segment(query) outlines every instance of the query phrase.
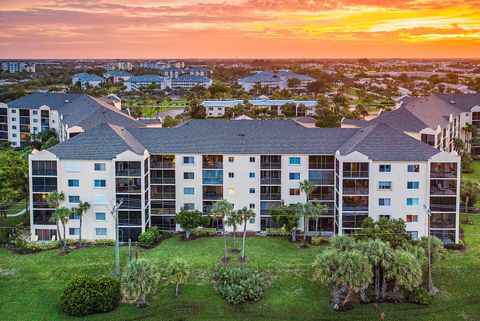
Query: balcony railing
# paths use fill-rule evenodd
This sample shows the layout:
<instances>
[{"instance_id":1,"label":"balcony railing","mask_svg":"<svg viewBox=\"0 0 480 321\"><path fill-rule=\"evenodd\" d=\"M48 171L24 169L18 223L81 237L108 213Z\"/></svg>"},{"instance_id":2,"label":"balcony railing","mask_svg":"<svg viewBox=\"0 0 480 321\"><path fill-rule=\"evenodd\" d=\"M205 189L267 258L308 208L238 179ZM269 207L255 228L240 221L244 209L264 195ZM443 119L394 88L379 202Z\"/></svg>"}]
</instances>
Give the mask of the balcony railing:
<instances>
[{"instance_id":1,"label":"balcony railing","mask_svg":"<svg viewBox=\"0 0 480 321\"><path fill-rule=\"evenodd\" d=\"M175 162L164 161L162 162L151 161L150 166L152 168L174 168L175 166Z\"/></svg>"},{"instance_id":2,"label":"balcony railing","mask_svg":"<svg viewBox=\"0 0 480 321\"><path fill-rule=\"evenodd\" d=\"M261 169L281 169L281 162L262 162L261 165Z\"/></svg>"},{"instance_id":3,"label":"balcony railing","mask_svg":"<svg viewBox=\"0 0 480 321\"><path fill-rule=\"evenodd\" d=\"M57 170L55 169L32 169L32 175L39 176L56 176L57 174Z\"/></svg>"},{"instance_id":4,"label":"balcony railing","mask_svg":"<svg viewBox=\"0 0 480 321\"><path fill-rule=\"evenodd\" d=\"M140 193L141 191L141 186L125 186L117 185L116 188L116 192L119 193Z\"/></svg>"},{"instance_id":5,"label":"balcony railing","mask_svg":"<svg viewBox=\"0 0 480 321\"><path fill-rule=\"evenodd\" d=\"M223 183L223 178L202 178L204 179L202 181L204 185L222 185Z\"/></svg>"},{"instance_id":6,"label":"balcony railing","mask_svg":"<svg viewBox=\"0 0 480 321\"><path fill-rule=\"evenodd\" d=\"M32 187L32 191L35 192L44 192L46 193L51 192L57 190L57 185L35 185L33 186Z\"/></svg>"},{"instance_id":7,"label":"balcony railing","mask_svg":"<svg viewBox=\"0 0 480 321\"><path fill-rule=\"evenodd\" d=\"M347 187L343 187L343 194L346 195L368 195L369 193L369 189L367 188L359 188Z\"/></svg>"},{"instance_id":8,"label":"balcony railing","mask_svg":"<svg viewBox=\"0 0 480 321\"><path fill-rule=\"evenodd\" d=\"M453 179L457 178L457 172L455 171L431 171L431 178L449 178Z\"/></svg>"},{"instance_id":9,"label":"balcony railing","mask_svg":"<svg viewBox=\"0 0 480 321\"><path fill-rule=\"evenodd\" d=\"M362 204L348 203L344 203L343 206L343 210L346 211L368 211L368 204Z\"/></svg>"},{"instance_id":10,"label":"balcony railing","mask_svg":"<svg viewBox=\"0 0 480 321\"><path fill-rule=\"evenodd\" d=\"M456 194L456 188L452 188L436 187L431 187L430 192L431 195L450 195L455 196Z\"/></svg>"},{"instance_id":11,"label":"balcony railing","mask_svg":"<svg viewBox=\"0 0 480 321\"><path fill-rule=\"evenodd\" d=\"M116 169L116 176L120 176L135 177L140 177L141 175L141 169Z\"/></svg>"},{"instance_id":12,"label":"balcony railing","mask_svg":"<svg viewBox=\"0 0 480 321\"><path fill-rule=\"evenodd\" d=\"M176 194L174 193L152 193L151 196L152 199L174 199L176 198Z\"/></svg>"},{"instance_id":13,"label":"balcony railing","mask_svg":"<svg viewBox=\"0 0 480 321\"><path fill-rule=\"evenodd\" d=\"M261 193L261 200L281 200L281 193Z\"/></svg>"},{"instance_id":14,"label":"balcony railing","mask_svg":"<svg viewBox=\"0 0 480 321\"><path fill-rule=\"evenodd\" d=\"M175 184L175 179L173 176L172 178L166 177L153 177L152 175L151 180L151 184Z\"/></svg>"},{"instance_id":15,"label":"balcony railing","mask_svg":"<svg viewBox=\"0 0 480 321\"><path fill-rule=\"evenodd\" d=\"M174 208L152 208L151 210L151 214L154 215L171 215L176 213L174 212L176 212Z\"/></svg>"},{"instance_id":16,"label":"balcony railing","mask_svg":"<svg viewBox=\"0 0 480 321\"><path fill-rule=\"evenodd\" d=\"M261 184L264 185L281 185L281 179L279 178L261 178Z\"/></svg>"},{"instance_id":17,"label":"balcony railing","mask_svg":"<svg viewBox=\"0 0 480 321\"><path fill-rule=\"evenodd\" d=\"M223 162L203 162L203 168L206 169L222 169L223 167Z\"/></svg>"},{"instance_id":18,"label":"balcony railing","mask_svg":"<svg viewBox=\"0 0 480 321\"><path fill-rule=\"evenodd\" d=\"M223 198L223 194L215 193L203 193L203 199L208 200L221 200L219 199Z\"/></svg>"},{"instance_id":19,"label":"balcony railing","mask_svg":"<svg viewBox=\"0 0 480 321\"><path fill-rule=\"evenodd\" d=\"M369 171L345 171L344 169L343 173L343 177L346 178L368 178L369 174Z\"/></svg>"}]
</instances>

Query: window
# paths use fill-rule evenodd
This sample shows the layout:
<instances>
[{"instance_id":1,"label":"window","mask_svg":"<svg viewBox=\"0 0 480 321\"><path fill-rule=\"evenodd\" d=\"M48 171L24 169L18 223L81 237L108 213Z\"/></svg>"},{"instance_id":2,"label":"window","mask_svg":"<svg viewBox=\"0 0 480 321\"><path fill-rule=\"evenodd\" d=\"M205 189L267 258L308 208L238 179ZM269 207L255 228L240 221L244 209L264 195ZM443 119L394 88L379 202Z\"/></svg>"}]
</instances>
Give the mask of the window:
<instances>
[{"instance_id":1,"label":"window","mask_svg":"<svg viewBox=\"0 0 480 321\"><path fill-rule=\"evenodd\" d=\"M33 115L37 115L38 113L38 111L36 110L34 110L32 111Z\"/></svg>"},{"instance_id":2,"label":"window","mask_svg":"<svg viewBox=\"0 0 480 321\"><path fill-rule=\"evenodd\" d=\"M228 194L231 195L233 195L235 193L235 189L233 188L229 188L228 190Z\"/></svg>"},{"instance_id":3,"label":"window","mask_svg":"<svg viewBox=\"0 0 480 321\"><path fill-rule=\"evenodd\" d=\"M229 172L228 174L229 178L234 178L234 173L233 172Z\"/></svg>"},{"instance_id":4,"label":"window","mask_svg":"<svg viewBox=\"0 0 480 321\"><path fill-rule=\"evenodd\" d=\"M79 187L79 180L77 179L69 179L68 182L68 187Z\"/></svg>"},{"instance_id":5,"label":"window","mask_svg":"<svg viewBox=\"0 0 480 321\"><path fill-rule=\"evenodd\" d=\"M379 218L384 218L389 220L390 219L390 215L386 214L381 215L383 214L379 215Z\"/></svg>"},{"instance_id":6,"label":"window","mask_svg":"<svg viewBox=\"0 0 480 321\"><path fill-rule=\"evenodd\" d=\"M80 234L80 228L69 228L69 235L74 236L76 236Z\"/></svg>"},{"instance_id":7,"label":"window","mask_svg":"<svg viewBox=\"0 0 480 321\"><path fill-rule=\"evenodd\" d=\"M12 136L12 137L16 138L14 137L17 137L17 134L13 133Z\"/></svg>"},{"instance_id":8,"label":"window","mask_svg":"<svg viewBox=\"0 0 480 321\"><path fill-rule=\"evenodd\" d=\"M255 157L250 157L249 159L250 163L254 163L255 161Z\"/></svg>"},{"instance_id":9,"label":"window","mask_svg":"<svg viewBox=\"0 0 480 321\"><path fill-rule=\"evenodd\" d=\"M407 189L419 189L419 182L417 181L411 181L407 182Z\"/></svg>"},{"instance_id":10,"label":"window","mask_svg":"<svg viewBox=\"0 0 480 321\"><path fill-rule=\"evenodd\" d=\"M406 215L406 222L418 222L418 215Z\"/></svg>"},{"instance_id":11,"label":"window","mask_svg":"<svg viewBox=\"0 0 480 321\"><path fill-rule=\"evenodd\" d=\"M104 212L96 212L95 215L95 220L98 221L106 221L106 213Z\"/></svg>"},{"instance_id":12,"label":"window","mask_svg":"<svg viewBox=\"0 0 480 321\"><path fill-rule=\"evenodd\" d=\"M14 117L12 117L12 121L16 121L16 118Z\"/></svg>"},{"instance_id":13,"label":"window","mask_svg":"<svg viewBox=\"0 0 480 321\"><path fill-rule=\"evenodd\" d=\"M255 173L254 172L250 172L249 175L250 178L255 178Z\"/></svg>"},{"instance_id":14,"label":"window","mask_svg":"<svg viewBox=\"0 0 480 321\"><path fill-rule=\"evenodd\" d=\"M300 173L289 173L289 179L292 180L300 180Z\"/></svg>"},{"instance_id":15,"label":"window","mask_svg":"<svg viewBox=\"0 0 480 321\"><path fill-rule=\"evenodd\" d=\"M15 126L12 126L12 129L15 130L17 129L17 126L13 125Z\"/></svg>"},{"instance_id":16,"label":"window","mask_svg":"<svg viewBox=\"0 0 480 321\"><path fill-rule=\"evenodd\" d=\"M296 196L300 195L300 189L298 188L293 188L289 189L289 194L292 195Z\"/></svg>"},{"instance_id":17,"label":"window","mask_svg":"<svg viewBox=\"0 0 480 321\"><path fill-rule=\"evenodd\" d=\"M390 181L379 181L378 185L378 189L381 190L391 190L392 188L392 182Z\"/></svg>"},{"instance_id":18,"label":"window","mask_svg":"<svg viewBox=\"0 0 480 321\"><path fill-rule=\"evenodd\" d=\"M390 173L391 171L391 165L382 164L384 165L379 165L379 172Z\"/></svg>"},{"instance_id":19,"label":"window","mask_svg":"<svg viewBox=\"0 0 480 321\"><path fill-rule=\"evenodd\" d=\"M65 165L65 171L68 172L80 172L80 163L76 162L66 162Z\"/></svg>"},{"instance_id":20,"label":"window","mask_svg":"<svg viewBox=\"0 0 480 321\"><path fill-rule=\"evenodd\" d=\"M38 119L34 118L36 119L33 119L34 124L35 123L38 123Z\"/></svg>"},{"instance_id":21,"label":"window","mask_svg":"<svg viewBox=\"0 0 480 321\"><path fill-rule=\"evenodd\" d=\"M408 172L419 172L419 165L417 164L409 164L407 167Z\"/></svg>"},{"instance_id":22,"label":"window","mask_svg":"<svg viewBox=\"0 0 480 321\"><path fill-rule=\"evenodd\" d=\"M255 209L255 204L254 203L250 203L249 205L249 209Z\"/></svg>"},{"instance_id":23,"label":"window","mask_svg":"<svg viewBox=\"0 0 480 321\"><path fill-rule=\"evenodd\" d=\"M250 218L249 223L251 224L255 224L255 217L251 217L253 218Z\"/></svg>"},{"instance_id":24,"label":"window","mask_svg":"<svg viewBox=\"0 0 480 321\"><path fill-rule=\"evenodd\" d=\"M419 199L417 198L407 198L407 202L406 200L407 206L418 206L419 204Z\"/></svg>"},{"instance_id":25,"label":"window","mask_svg":"<svg viewBox=\"0 0 480 321\"><path fill-rule=\"evenodd\" d=\"M413 240L418 240L418 231L410 231L407 233L409 233Z\"/></svg>"},{"instance_id":26,"label":"window","mask_svg":"<svg viewBox=\"0 0 480 321\"><path fill-rule=\"evenodd\" d=\"M230 162L234 162L234 157L228 157L228 161Z\"/></svg>"},{"instance_id":27,"label":"window","mask_svg":"<svg viewBox=\"0 0 480 321\"><path fill-rule=\"evenodd\" d=\"M188 165L193 165L194 163L194 157L192 156L184 156L183 159L183 164Z\"/></svg>"},{"instance_id":28,"label":"window","mask_svg":"<svg viewBox=\"0 0 480 321\"><path fill-rule=\"evenodd\" d=\"M17 112L15 111L17 110L13 109L10 111L15 114Z\"/></svg>"},{"instance_id":29,"label":"window","mask_svg":"<svg viewBox=\"0 0 480 321\"><path fill-rule=\"evenodd\" d=\"M102 179L95 179L94 182L94 188L106 188L106 180Z\"/></svg>"},{"instance_id":30,"label":"window","mask_svg":"<svg viewBox=\"0 0 480 321\"><path fill-rule=\"evenodd\" d=\"M300 157L290 157L289 160L289 164L292 165L300 165Z\"/></svg>"},{"instance_id":31,"label":"window","mask_svg":"<svg viewBox=\"0 0 480 321\"><path fill-rule=\"evenodd\" d=\"M72 215L70 217L71 220L80 220L80 216L75 210L74 208L72 211Z\"/></svg>"},{"instance_id":32,"label":"window","mask_svg":"<svg viewBox=\"0 0 480 321\"><path fill-rule=\"evenodd\" d=\"M107 235L107 228L95 228L95 235L98 237L106 237Z\"/></svg>"},{"instance_id":33,"label":"window","mask_svg":"<svg viewBox=\"0 0 480 321\"><path fill-rule=\"evenodd\" d=\"M106 169L106 164L104 163L95 163L94 166L94 170L97 171L105 171Z\"/></svg>"},{"instance_id":34,"label":"window","mask_svg":"<svg viewBox=\"0 0 480 321\"><path fill-rule=\"evenodd\" d=\"M194 188L192 187L185 187L184 190L184 195L194 195Z\"/></svg>"},{"instance_id":35,"label":"window","mask_svg":"<svg viewBox=\"0 0 480 321\"><path fill-rule=\"evenodd\" d=\"M249 193L251 194L255 194L255 188L249 188Z\"/></svg>"},{"instance_id":36,"label":"window","mask_svg":"<svg viewBox=\"0 0 480 321\"><path fill-rule=\"evenodd\" d=\"M184 179L194 179L194 172L184 172Z\"/></svg>"},{"instance_id":37,"label":"window","mask_svg":"<svg viewBox=\"0 0 480 321\"><path fill-rule=\"evenodd\" d=\"M94 196L94 202L93 200L94 205L107 205L107 197L103 195L99 196Z\"/></svg>"},{"instance_id":38,"label":"window","mask_svg":"<svg viewBox=\"0 0 480 321\"><path fill-rule=\"evenodd\" d=\"M389 198L380 198L379 201L379 206L390 206L391 204L391 199Z\"/></svg>"},{"instance_id":39,"label":"window","mask_svg":"<svg viewBox=\"0 0 480 321\"><path fill-rule=\"evenodd\" d=\"M183 205L183 209L190 211L193 211L195 208L195 204L193 203L184 203Z\"/></svg>"},{"instance_id":40,"label":"window","mask_svg":"<svg viewBox=\"0 0 480 321\"><path fill-rule=\"evenodd\" d=\"M78 204L80 201L80 196L69 196L69 198L68 199L70 204Z\"/></svg>"}]
</instances>

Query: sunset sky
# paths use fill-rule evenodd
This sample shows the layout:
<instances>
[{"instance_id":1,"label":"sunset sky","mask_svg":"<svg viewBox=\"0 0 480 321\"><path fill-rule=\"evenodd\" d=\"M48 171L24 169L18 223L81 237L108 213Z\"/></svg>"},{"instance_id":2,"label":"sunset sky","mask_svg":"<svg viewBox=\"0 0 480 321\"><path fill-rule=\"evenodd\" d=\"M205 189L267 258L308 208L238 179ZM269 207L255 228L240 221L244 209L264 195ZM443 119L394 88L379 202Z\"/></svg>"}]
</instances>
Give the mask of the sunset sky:
<instances>
[{"instance_id":1,"label":"sunset sky","mask_svg":"<svg viewBox=\"0 0 480 321\"><path fill-rule=\"evenodd\" d=\"M480 58L480 0L234 0L230 1L222 0L0 0L0 58L248 58L261 57L284 58L335 58L382 57L431 58L456 57Z\"/></svg>"}]
</instances>

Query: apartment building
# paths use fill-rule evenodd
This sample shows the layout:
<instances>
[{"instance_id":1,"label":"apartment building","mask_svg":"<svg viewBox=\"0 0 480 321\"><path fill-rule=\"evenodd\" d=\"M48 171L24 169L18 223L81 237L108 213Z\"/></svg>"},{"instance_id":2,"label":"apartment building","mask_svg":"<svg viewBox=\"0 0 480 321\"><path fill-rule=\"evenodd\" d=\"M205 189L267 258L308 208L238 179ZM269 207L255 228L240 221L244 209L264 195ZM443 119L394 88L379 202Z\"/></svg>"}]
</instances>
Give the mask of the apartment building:
<instances>
[{"instance_id":1,"label":"apartment building","mask_svg":"<svg viewBox=\"0 0 480 321\"><path fill-rule=\"evenodd\" d=\"M260 71L256 72L252 75L242 78L238 80L238 84L242 86L245 91L249 91L253 89L255 85L259 84L264 87L268 87L272 89L285 89L289 88L288 80L292 79L296 79L300 80L300 85L296 86L296 89L305 89L308 83L316 81L315 79L307 75L302 75L294 73L287 71L279 71L275 72L269 71Z\"/></svg>"},{"instance_id":2,"label":"apartment building","mask_svg":"<svg viewBox=\"0 0 480 321\"><path fill-rule=\"evenodd\" d=\"M143 75L137 76L132 77L125 81L125 84L127 88L127 91L138 90L142 90L140 89L153 85L159 86L157 88L164 89L167 87L171 87L171 82L169 78L156 75Z\"/></svg>"},{"instance_id":3,"label":"apartment building","mask_svg":"<svg viewBox=\"0 0 480 321\"><path fill-rule=\"evenodd\" d=\"M36 68L35 69L35 64L28 64L24 62L12 61L1 62L0 66L2 70L2 71L10 73L27 72L35 72Z\"/></svg>"},{"instance_id":4,"label":"apartment building","mask_svg":"<svg viewBox=\"0 0 480 321\"><path fill-rule=\"evenodd\" d=\"M342 128L359 128L381 123L387 124L413 137L439 149L449 152L454 150L454 140L458 138L462 139L465 143L466 150L476 155L480 155L480 145L472 141L472 134L464 128L469 124L477 128L477 138L480 138L480 94L436 94L423 98L406 97L399 101L399 105L397 109L391 112L381 113L377 118L367 121L342 119Z\"/></svg>"},{"instance_id":5,"label":"apartment building","mask_svg":"<svg viewBox=\"0 0 480 321\"><path fill-rule=\"evenodd\" d=\"M126 128L109 124L102 124L48 150L34 151L29 157L30 179L31 236L43 240L50 240L57 232L55 224L49 221L53 211L46 202L47 194L55 190L64 192L66 200L62 206L75 207L81 201L88 201L92 206L84 216L82 236L87 239L114 238L114 221L109 212L113 203L122 201L119 211L120 241L135 240L141 232L153 225L168 232L181 229L175 223L175 214L183 208L202 211L205 215L209 214L215 202L223 198L233 203L236 210L245 207L253 209L257 215L246 224L249 231L260 232L275 226L269 211L283 201L288 204L306 201L306 196L299 188L299 183L307 178L317 187L310 197L328 206L328 212L319 219L318 230L322 235L347 234L359 229L366 216L378 219L383 216L405 220L407 229L415 239L427 234L430 218L430 233L439 237L445 242L458 242L459 209L460 159L456 154L438 150L413 138L386 124L377 124L361 129L321 128L307 128L289 120L193 120L174 128ZM78 238L79 221L74 215L66 225L68 238ZM317 232L314 220L309 220L307 233ZM214 220L210 227L222 228L222 220Z\"/></svg>"},{"instance_id":6,"label":"apartment building","mask_svg":"<svg viewBox=\"0 0 480 321\"><path fill-rule=\"evenodd\" d=\"M125 82L134 76L126 71L122 70L110 70L106 72L105 72L103 76L106 79L110 79L114 82L112 83L117 83L121 81Z\"/></svg>"},{"instance_id":7,"label":"apartment building","mask_svg":"<svg viewBox=\"0 0 480 321\"><path fill-rule=\"evenodd\" d=\"M103 122L129 127L143 126L142 124L118 109L121 105L118 97L114 95L98 98L83 94L53 93L34 93L7 103L0 103L0 141L10 141L14 147L23 146L30 141L30 136L52 128L58 133L60 141L68 139Z\"/></svg>"},{"instance_id":8,"label":"apartment building","mask_svg":"<svg viewBox=\"0 0 480 321\"><path fill-rule=\"evenodd\" d=\"M109 71L118 70L131 70L133 69L133 65L131 62L119 61L115 61L117 62L112 62L108 64L105 65L104 68L105 69Z\"/></svg>"},{"instance_id":9,"label":"apartment building","mask_svg":"<svg viewBox=\"0 0 480 321\"><path fill-rule=\"evenodd\" d=\"M212 80L206 77L187 74L182 74L184 75L181 75L176 78L172 78L171 81L171 88L174 89L190 89L196 86L202 86L206 88L207 88L212 85Z\"/></svg>"},{"instance_id":10,"label":"apartment building","mask_svg":"<svg viewBox=\"0 0 480 321\"><path fill-rule=\"evenodd\" d=\"M82 89L86 89L88 87L98 87L102 83L106 80L105 79L101 77L94 74L84 73L79 73L72 76L72 84L74 85L78 83L80 83L80 85Z\"/></svg>"},{"instance_id":11,"label":"apartment building","mask_svg":"<svg viewBox=\"0 0 480 321\"><path fill-rule=\"evenodd\" d=\"M276 111L278 115L282 115L282 106L289 104L295 104L296 107L295 116L313 116L315 113L317 102L315 101L307 101L285 100L256 99L255 99L247 101L254 107L268 108L270 110ZM236 99L234 100L209 100L203 101L202 105L206 108L207 117L212 118L223 117L228 109L244 103L246 102L243 100Z\"/></svg>"}]
</instances>

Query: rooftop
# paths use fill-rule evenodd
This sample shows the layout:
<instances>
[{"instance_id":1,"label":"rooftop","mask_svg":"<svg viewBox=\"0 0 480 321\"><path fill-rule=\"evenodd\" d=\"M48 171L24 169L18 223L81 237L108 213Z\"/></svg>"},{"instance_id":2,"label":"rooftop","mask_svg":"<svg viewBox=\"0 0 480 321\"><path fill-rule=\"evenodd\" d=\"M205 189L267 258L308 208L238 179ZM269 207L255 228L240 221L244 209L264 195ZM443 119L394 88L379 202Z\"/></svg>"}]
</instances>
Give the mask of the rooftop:
<instances>
[{"instance_id":1,"label":"rooftop","mask_svg":"<svg viewBox=\"0 0 480 321\"><path fill-rule=\"evenodd\" d=\"M89 81L102 81L105 79L101 77L94 74L84 73L79 73L74 75L73 74L72 78L78 78L78 80L82 82Z\"/></svg>"},{"instance_id":2,"label":"rooftop","mask_svg":"<svg viewBox=\"0 0 480 321\"><path fill-rule=\"evenodd\" d=\"M309 76L305 75L298 74L286 71L280 71L276 72L268 71L262 71L255 74L242 78L237 81L242 82L248 82L252 83L263 82L273 82L286 81L290 79L296 78L303 81L314 81L315 79Z\"/></svg>"}]
</instances>

